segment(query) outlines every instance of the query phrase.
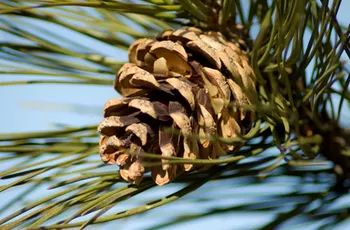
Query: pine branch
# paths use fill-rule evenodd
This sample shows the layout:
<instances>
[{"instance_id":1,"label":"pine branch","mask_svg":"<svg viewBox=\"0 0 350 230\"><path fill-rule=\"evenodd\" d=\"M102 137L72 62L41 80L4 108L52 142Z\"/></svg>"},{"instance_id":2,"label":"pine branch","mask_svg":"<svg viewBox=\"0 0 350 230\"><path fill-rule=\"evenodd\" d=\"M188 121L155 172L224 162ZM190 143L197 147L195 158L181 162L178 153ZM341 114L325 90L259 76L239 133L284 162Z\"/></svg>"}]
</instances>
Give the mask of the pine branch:
<instances>
[{"instance_id":1,"label":"pine branch","mask_svg":"<svg viewBox=\"0 0 350 230\"><path fill-rule=\"evenodd\" d=\"M211 165L205 170L182 174L172 185L156 188L148 175L139 186L125 184L118 175L116 167L102 165L98 155L96 125L43 132L0 134L0 162L8 165L0 173L2 183L0 187L1 195L6 195L20 188L26 188L15 197L0 205L0 223L4 229L20 228L47 229L81 227L126 218L142 217L142 213L152 209L160 210L182 201L202 203L218 198L217 193L234 187L242 189L241 195L246 195L244 189L261 185L268 187L274 181L285 181L291 188L289 192L276 195L272 190L264 194L255 194L260 200L252 200L243 204L212 207L197 213L172 213L172 220L162 220L148 228L155 229L225 213L269 211L279 213L265 228L280 227L291 219L300 217L307 218L311 221L326 220L324 228L348 218L347 207L339 207L329 212L329 206L347 191L349 174L349 155L348 130L339 122L349 107L350 98L349 89L350 76L348 67L349 49L350 29L339 24L337 17L341 1L279 1L205 1L178 1L156 0L132 2L127 1L1 1L0 6L0 28L9 39L0 42L0 76L20 76L22 80L1 81L0 86L35 84L60 84L111 85L114 75L126 60L121 57L135 38L153 37L162 30L183 25L194 25L205 30L218 30L231 40L242 39L259 82L259 103L247 109L256 112L259 119L252 130L246 136L229 139L213 136L210 140L222 143L244 144L240 151L218 159L186 159L175 157L165 157L152 153L145 153L144 158L154 167L153 159L161 159L168 164ZM138 196L163 190L163 193L149 199L137 200ZM123 202L137 202L132 208L117 208ZM33 191L42 192L45 196L36 200L32 199ZM248 36L256 23L259 27L257 36ZM108 47L108 53L91 46L89 41L99 46ZM52 28L75 34L68 37ZM288 210L280 210L280 203L287 203ZM175 193L165 189L177 187ZM207 188L211 186L216 187L212 193ZM334 180L334 170L338 176L338 181ZM223 199L233 199L231 194ZM339 97L339 103L333 100ZM333 162L340 167L333 167Z\"/></svg>"}]
</instances>

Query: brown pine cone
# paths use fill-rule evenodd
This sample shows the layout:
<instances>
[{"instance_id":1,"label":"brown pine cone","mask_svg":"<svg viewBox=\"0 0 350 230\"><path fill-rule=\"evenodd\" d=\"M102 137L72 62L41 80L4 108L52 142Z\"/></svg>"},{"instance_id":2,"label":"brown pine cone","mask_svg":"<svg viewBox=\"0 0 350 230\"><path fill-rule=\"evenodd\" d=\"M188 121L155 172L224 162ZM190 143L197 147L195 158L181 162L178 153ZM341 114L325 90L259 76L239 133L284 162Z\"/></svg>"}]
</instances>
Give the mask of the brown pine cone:
<instances>
[{"instance_id":1,"label":"brown pine cone","mask_svg":"<svg viewBox=\"0 0 350 230\"><path fill-rule=\"evenodd\" d=\"M252 69L249 65L247 55L239 49L237 44L229 41L218 32L203 32L196 28L185 28L172 31L165 31L156 39L141 39L134 42L129 49L129 62L122 66L117 75L114 87L125 98L108 100L104 110L105 119L100 124L98 129L101 134L100 147L100 154L103 161L110 164L119 164L121 177L132 183L139 183L142 179L145 169L145 162L150 160L142 157L143 153L153 153L168 157L172 156L187 159L214 159L230 151L237 150L239 146L230 145L217 141L211 141L213 136L218 136L227 139L243 135L248 132L253 121L253 116L252 112L245 110L245 106L254 103L256 96L255 77ZM191 164L177 165L167 163L166 159L156 161L160 166L150 167L154 181L160 185L167 183L176 177L180 172L192 170L195 166Z\"/></svg>"}]
</instances>

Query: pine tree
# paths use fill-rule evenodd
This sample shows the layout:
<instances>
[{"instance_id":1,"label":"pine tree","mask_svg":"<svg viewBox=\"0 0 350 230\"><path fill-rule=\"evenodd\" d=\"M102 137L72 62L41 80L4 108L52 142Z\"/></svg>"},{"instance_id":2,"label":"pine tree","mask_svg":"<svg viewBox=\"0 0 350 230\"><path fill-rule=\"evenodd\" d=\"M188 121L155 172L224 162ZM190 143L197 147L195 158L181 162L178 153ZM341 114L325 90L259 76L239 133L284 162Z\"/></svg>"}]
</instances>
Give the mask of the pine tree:
<instances>
[{"instance_id":1,"label":"pine tree","mask_svg":"<svg viewBox=\"0 0 350 230\"><path fill-rule=\"evenodd\" d=\"M349 87L350 27L339 23L337 16L342 5L340 0L328 1L304 0L297 1L267 0L236 1L232 0L144 0L136 1L100 0L30 1L0 1L0 28L6 39L0 40L0 75L20 77L24 80L1 81L0 86L18 89L28 84L43 84L42 87L58 87L63 84L113 87L121 94L107 102L102 123L81 127L63 127L59 130L23 133L5 133L0 135L0 161L8 166L0 170L1 184L0 229L59 229L80 227L119 225L121 220L130 220L134 227L156 229L169 226L175 226L196 220L204 223L207 217L245 212L248 217L255 213L275 215L270 221L258 224L260 229L295 228L312 224L320 229L344 223L348 217L349 205L333 205L345 199L349 188L350 162L350 131L346 115L349 111L350 95ZM106 55L83 44L73 36L69 38L59 35L65 31L74 32L97 43L116 47L129 55L129 61L114 58L114 54ZM181 202L204 209L183 208L180 212L170 211ZM250 195L242 192L251 188L256 189L252 199L239 199L237 195ZM150 216L152 223L143 227L136 225ZM10 191L20 191L18 195L6 198ZM212 201L225 201L225 205L211 205ZM35 192L43 195L38 199L31 198ZM270 188L279 185L281 190L277 192ZM60 31L54 34L52 27Z\"/></svg>"}]
</instances>

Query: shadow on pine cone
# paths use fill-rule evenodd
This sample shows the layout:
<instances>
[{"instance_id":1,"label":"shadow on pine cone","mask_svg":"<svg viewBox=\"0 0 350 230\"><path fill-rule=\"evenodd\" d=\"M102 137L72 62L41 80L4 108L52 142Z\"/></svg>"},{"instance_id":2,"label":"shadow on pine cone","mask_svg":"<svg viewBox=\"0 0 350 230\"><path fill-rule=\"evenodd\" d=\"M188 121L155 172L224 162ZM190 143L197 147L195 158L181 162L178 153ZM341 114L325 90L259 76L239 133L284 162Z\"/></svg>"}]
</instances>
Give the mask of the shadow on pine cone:
<instances>
[{"instance_id":1,"label":"shadow on pine cone","mask_svg":"<svg viewBox=\"0 0 350 230\"><path fill-rule=\"evenodd\" d=\"M252 69L249 65L247 55L240 49L238 44L228 41L218 32L203 32L196 28L185 28L172 31L165 31L155 39L141 39L134 42L129 49L129 62L120 69L115 82L115 89L124 97L120 99L113 99L108 101L105 106L104 113L105 118L100 124L98 129L101 134L100 145L100 154L103 161L110 164L116 164L120 166L120 175L127 181L137 184L141 181L146 168L150 170L154 181L160 185L166 184L182 172L195 169L195 165L189 164L177 165L168 163L165 159L152 160L143 157L143 153L152 153L167 157L180 157L186 159L214 159L224 154L238 149L240 147L215 141L210 137L217 136L228 139L242 135L248 132L251 126L253 118L253 113L243 109L245 105L252 104L256 97L255 77ZM154 166L146 167L149 162L158 163Z\"/></svg>"}]
</instances>

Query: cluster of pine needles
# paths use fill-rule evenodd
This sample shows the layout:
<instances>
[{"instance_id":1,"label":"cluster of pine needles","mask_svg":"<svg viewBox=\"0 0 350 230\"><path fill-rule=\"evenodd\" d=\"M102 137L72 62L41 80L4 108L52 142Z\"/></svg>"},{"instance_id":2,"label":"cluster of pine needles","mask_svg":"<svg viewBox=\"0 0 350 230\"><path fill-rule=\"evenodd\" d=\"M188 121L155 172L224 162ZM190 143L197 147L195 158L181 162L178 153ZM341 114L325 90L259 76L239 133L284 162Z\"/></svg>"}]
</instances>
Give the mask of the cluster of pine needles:
<instances>
[{"instance_id":1,"label":"cluster of pine needles","mask_svg":"<svg viewBox=\"0 0 350 230\"><path fill-rule=\"evenodd\" d=\"M331 205L345 197L343 190L339 190L335 165L328 157L321 154L324 137L311 128L325 117L344 130L350 127L342 118L349 111L350 95L349 87L350 79L350 26L346 27L338 22L337 15L342 5L340 0L329 1L303 0L298 1L268 0L235 1L231 0L214 1L184 0L145 0L141 1L111 0L58 1L2 0L0 4L0 32L11 39L0 39L0 76L12 76L24 80L0 81L0 87L12 86L19 90L21 85L43 84L47 87L72 84L112 87L114 75L125 61L112 53L108 55L81 43L77 37L89 38L97 43L111 46L116 53L127 52L128 47L135 39L155 36L164 29L194 26L204 29L216 29L230 37L231 24L240 24L249 35L247 51L258 82L259 104L251 108L257 115L257 119L251 131L244 136L229 140L212 137L217 141L229 141L244 144L239 151L215 160L185 160L175 157L166 158L169 164L208 164L208 169L181 176L172 183L163 187L157 187L148 175L139 185L129 185L119 178L117 167L104 165L101 161L98 152L97 124L83 127L66 127L55 131L20 133L5 133L0 135L0 163L8 166L1 169L0 197L9 197L0 201L0 229L57 229L81 227L122 219L139 220L150 214L154 221L148 227L154 229L182 223L215 215L246 211L247 215L254 213L271 213L274 217L260 227L268 229L285 224L292 219L315 224L325 227L340 223L348 217L349 206L341 205L335 207ZM268 189L264 192L253 194L255 199L227 205L207 206L195 212L189 208L177 213L165 211L179 202L205 205L211 200L230 200L232 188L242 188L232 194L244 195L244 188L261 187L269 188L282 186L289 187L288 191L277 192ZM65 36L53 30L74 32L75 36ZM349 158L350 150L348 145L340 154ZM156 158L160 155L147 153L144 158ZM163 215L156 215L157 210L162 211Z\"/></svg>"}]
</instances>

